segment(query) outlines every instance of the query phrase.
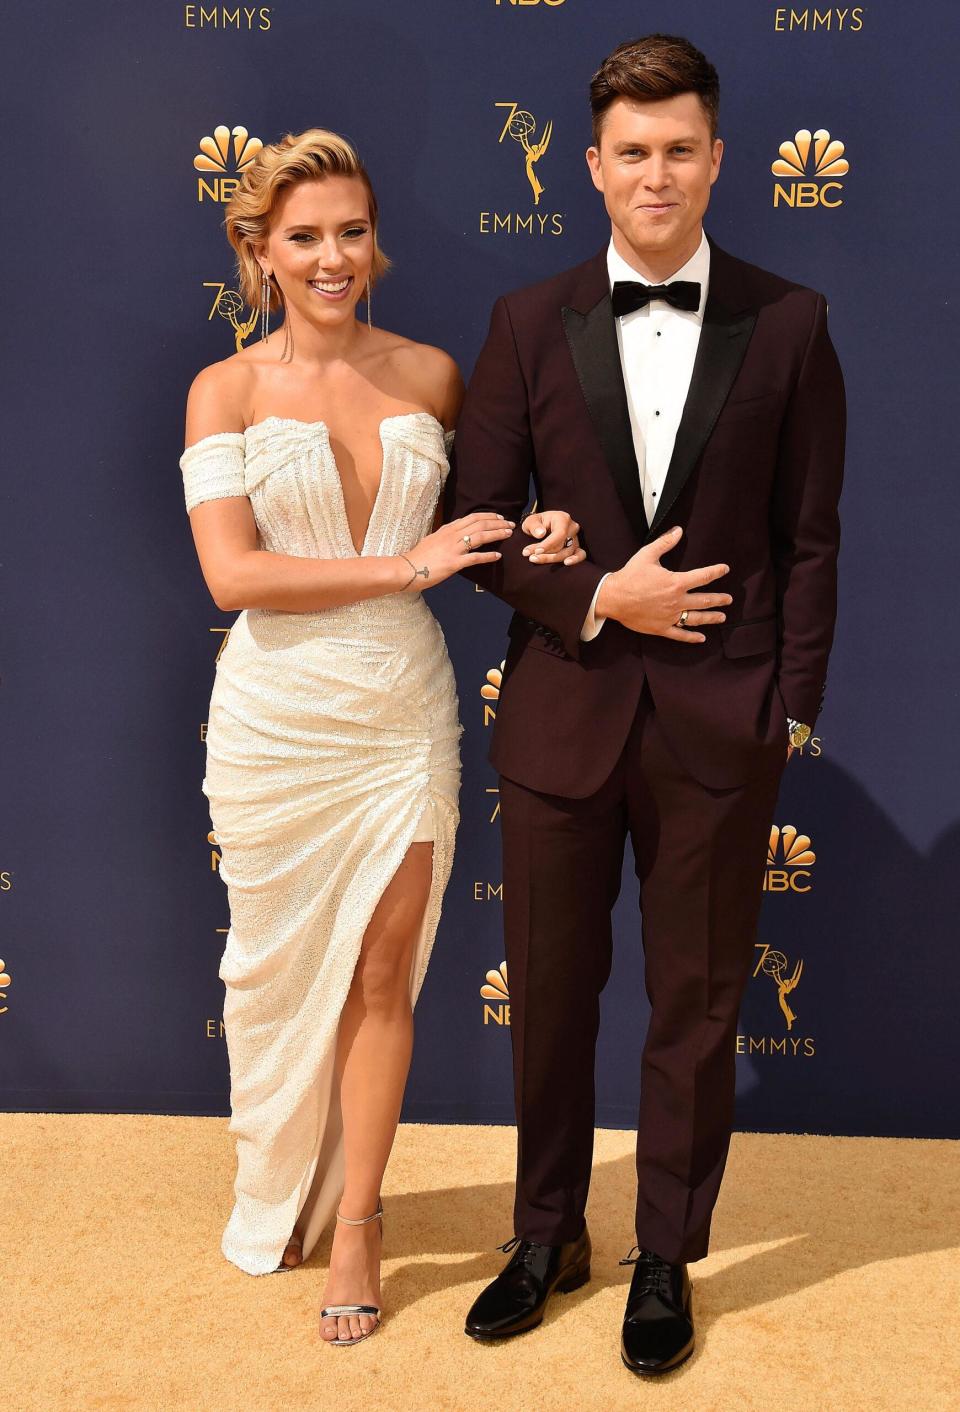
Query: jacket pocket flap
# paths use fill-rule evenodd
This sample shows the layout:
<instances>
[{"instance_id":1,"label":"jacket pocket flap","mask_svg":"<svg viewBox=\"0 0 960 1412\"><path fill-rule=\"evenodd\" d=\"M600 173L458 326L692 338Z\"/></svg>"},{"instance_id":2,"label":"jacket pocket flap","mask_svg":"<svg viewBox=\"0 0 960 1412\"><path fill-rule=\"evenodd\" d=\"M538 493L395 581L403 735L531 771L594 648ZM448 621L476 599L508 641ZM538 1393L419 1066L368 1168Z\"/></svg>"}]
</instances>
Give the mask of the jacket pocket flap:
<instances>
[{"instance_id":1,"label":"jacket pocket flap","mask_svg":"<svg viewBox=\"0 0 960 1412\"><path fill-rule=\"evenodd\" d=\"M777 620L775 615L767 618L735 625L723 634L723 652L728 657L737 658L775 650L777 645Z\"/></svg>"},{"instance_id":2,"label":"jacket pocket flap","mask_svg":"<svg viewBox=\"0 0 960 1412\"><path fill-rule=\"evenodd\" d=\"M775 392L767 392L737 400L730 400L724 404L717 426L734 421L759 416L776 410L784 401L782 394Z\"/></svg>"}]
</instances>

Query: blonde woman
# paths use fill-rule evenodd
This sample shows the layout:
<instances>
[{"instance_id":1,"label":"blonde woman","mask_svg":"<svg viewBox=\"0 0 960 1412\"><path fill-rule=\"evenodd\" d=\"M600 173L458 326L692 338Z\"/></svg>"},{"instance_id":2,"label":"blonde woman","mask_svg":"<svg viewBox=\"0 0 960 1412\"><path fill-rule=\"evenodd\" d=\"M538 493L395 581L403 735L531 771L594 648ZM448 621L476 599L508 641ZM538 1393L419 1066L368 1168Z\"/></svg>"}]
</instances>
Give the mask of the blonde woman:
<instances>
[{"instance_id":1,"label":"blonde woman","mask_svg":"<svg viewBox=\"0 0 960 1412\"><path fill-rule=\"evenodd\" d=\"M316 128L264 148L226 208L226 224L245 300L262 311L262 340L199 373L189 392L182 470L187 508L205 581L220 609L240 612L219 662L209 709L205 784L229 898L230 926L220 968L231 1075L231 1129L237 1141L236 1201L221 1243L226 1257L251 1275L292 1268L308 1255L335 1211L337 1219L321 1316L322 1338L338 1346L360 1342L380 1323L381 1182L398 1120L413 1038L412 1009L423 980L450 871L458 819L459 735L455 684L443 637L422 594L467 565L493 562L514 524L486 511L441 526L439 504L463 383L447 354L372 326L370 292L388 265L377 239L377 205L368 175L348 142ZM523 525L541 538L535 556L544 563L581 561L575 525L559 511ZM282 328L269 332L269 314L281 311Z\"/></svg>"}]
</instances>

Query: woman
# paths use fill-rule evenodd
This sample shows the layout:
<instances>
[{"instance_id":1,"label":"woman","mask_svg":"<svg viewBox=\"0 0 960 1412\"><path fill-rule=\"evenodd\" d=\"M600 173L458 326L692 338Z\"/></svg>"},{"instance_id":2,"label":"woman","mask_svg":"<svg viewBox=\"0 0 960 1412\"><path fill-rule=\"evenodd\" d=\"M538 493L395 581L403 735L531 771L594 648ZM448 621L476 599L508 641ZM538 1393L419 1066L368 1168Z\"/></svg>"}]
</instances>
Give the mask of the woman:
<instances>
[{"instance_id":1,"label":"woman","mask_svg":"<svg viewBox=\"0 0 960 1412\"><path fill-rule=\"evenodd\" d=\"M454 680L441 632L420 594L471 563L492 561L515 526L490 512L440 526L439 502L462 384L454 362L442 352L372 327L370 289L388 266L377 240L377 206L368 177L349 143L329 132L310 130L263 149L226 208L226 225L246 301L261 308L261 342L201 371L190 389L181 469L196 547L207 585L221 610L242 610L219 661L208 721L206 791L230 904L230 928L221 964L238 1163L236 1202L221 1243L226 1257L252 1275L290 1268L307 1256L336 1209L337 1221L322 1315L322 1337L337 1345L359 1342L379 1326L380 1185L397 1124L412 1046L412 1007L423 980L450 871L458 811L460 729ZM544 562L582 559L570 518L558 512L525 520ZM283 329L269 333L269 314L283 309ZM366 327L354 314L365 299Z\"/></svg>"}]
</instances>

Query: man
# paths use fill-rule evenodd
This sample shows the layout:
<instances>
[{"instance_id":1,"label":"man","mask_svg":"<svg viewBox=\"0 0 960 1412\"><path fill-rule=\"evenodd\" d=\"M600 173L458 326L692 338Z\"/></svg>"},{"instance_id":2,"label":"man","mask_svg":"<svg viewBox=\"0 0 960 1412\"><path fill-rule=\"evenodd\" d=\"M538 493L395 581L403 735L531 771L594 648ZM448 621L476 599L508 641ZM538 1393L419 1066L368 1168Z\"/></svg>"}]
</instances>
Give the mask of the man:
<instances>
[{"instance_id":1,"label":"man","mask_svg":"<svg viewBox=\"0 0 960 1412\"><path fill-rule=\"evenodd\" d=\"M455 517L488 508L519 521L532 477L539 503L566 508L583 527L586 563L535 569L536 545L513 536L499 563L474 570L474 580L515 607L491 755L500 775L505 923L519 1144L513 1258L470 1309L465 1332L478 1339L502 1338L536 1326L552 1293L575 1288L590 1277L590 1244L584 1217L592 1157L595 1047L601 994L611 964L611 921L628 833L635 852L651 1019L642 1057L637 1149L636 1257L622 1334L622 1360L637 1374L665 1373L690 1355L695 1339L687 1264L704 1257L733 1122L737 1012L753 954L767 843L780 777L791 749L805 742L819 712L834 627L845 409L841 372L828 336L824 296L729 256L704 235L701 223L721 162L716 71L687 40L655 35L618 47L592 80L593 143L586 158L612 224L610 247L573 270L497 301L459 423L448 507Z\"/></svg>"}]
</instances>

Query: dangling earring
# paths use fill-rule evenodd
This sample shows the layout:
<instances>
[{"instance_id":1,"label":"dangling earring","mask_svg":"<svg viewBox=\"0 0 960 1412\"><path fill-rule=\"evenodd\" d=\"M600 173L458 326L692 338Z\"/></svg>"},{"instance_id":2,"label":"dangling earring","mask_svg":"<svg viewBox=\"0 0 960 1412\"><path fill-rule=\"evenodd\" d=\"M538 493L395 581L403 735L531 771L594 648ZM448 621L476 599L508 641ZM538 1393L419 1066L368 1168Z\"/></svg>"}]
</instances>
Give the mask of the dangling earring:
<instances>
[{"instance_id":1,"label":"dangling earring","mask_svg":"<svg viewBox=\"0 0 960 1412\"><path fill-rule=\"evenodd\" d=\"M369 275L366 286L367 318L368 328L372 331L373 327L372 314L372 287Z\"/></svg>"},{"instance_id":2,"label":"dangling earring","mask_svg":"<svg viewBox=\"0 0 960 1412\"><path fill-rule=\"evenodd\" d=\"M270 280L266 273L262 271L262 278L260 296L260 335L261 341L266 339L269 335L269 323L271 292Z\"/></svg>"},{"instance_id":3,"label":"dangling earring","mask_svg":"<svg viewBox=\"0 0 960 1412\"><path fill-rule=\"evenodd\" d=\"M284 342L280 359L281 363L292 361L294 346L293 334L288 313L281 292L279 296L281 308L284 314L283 322Z\"/></svg>"}]
</instances>

